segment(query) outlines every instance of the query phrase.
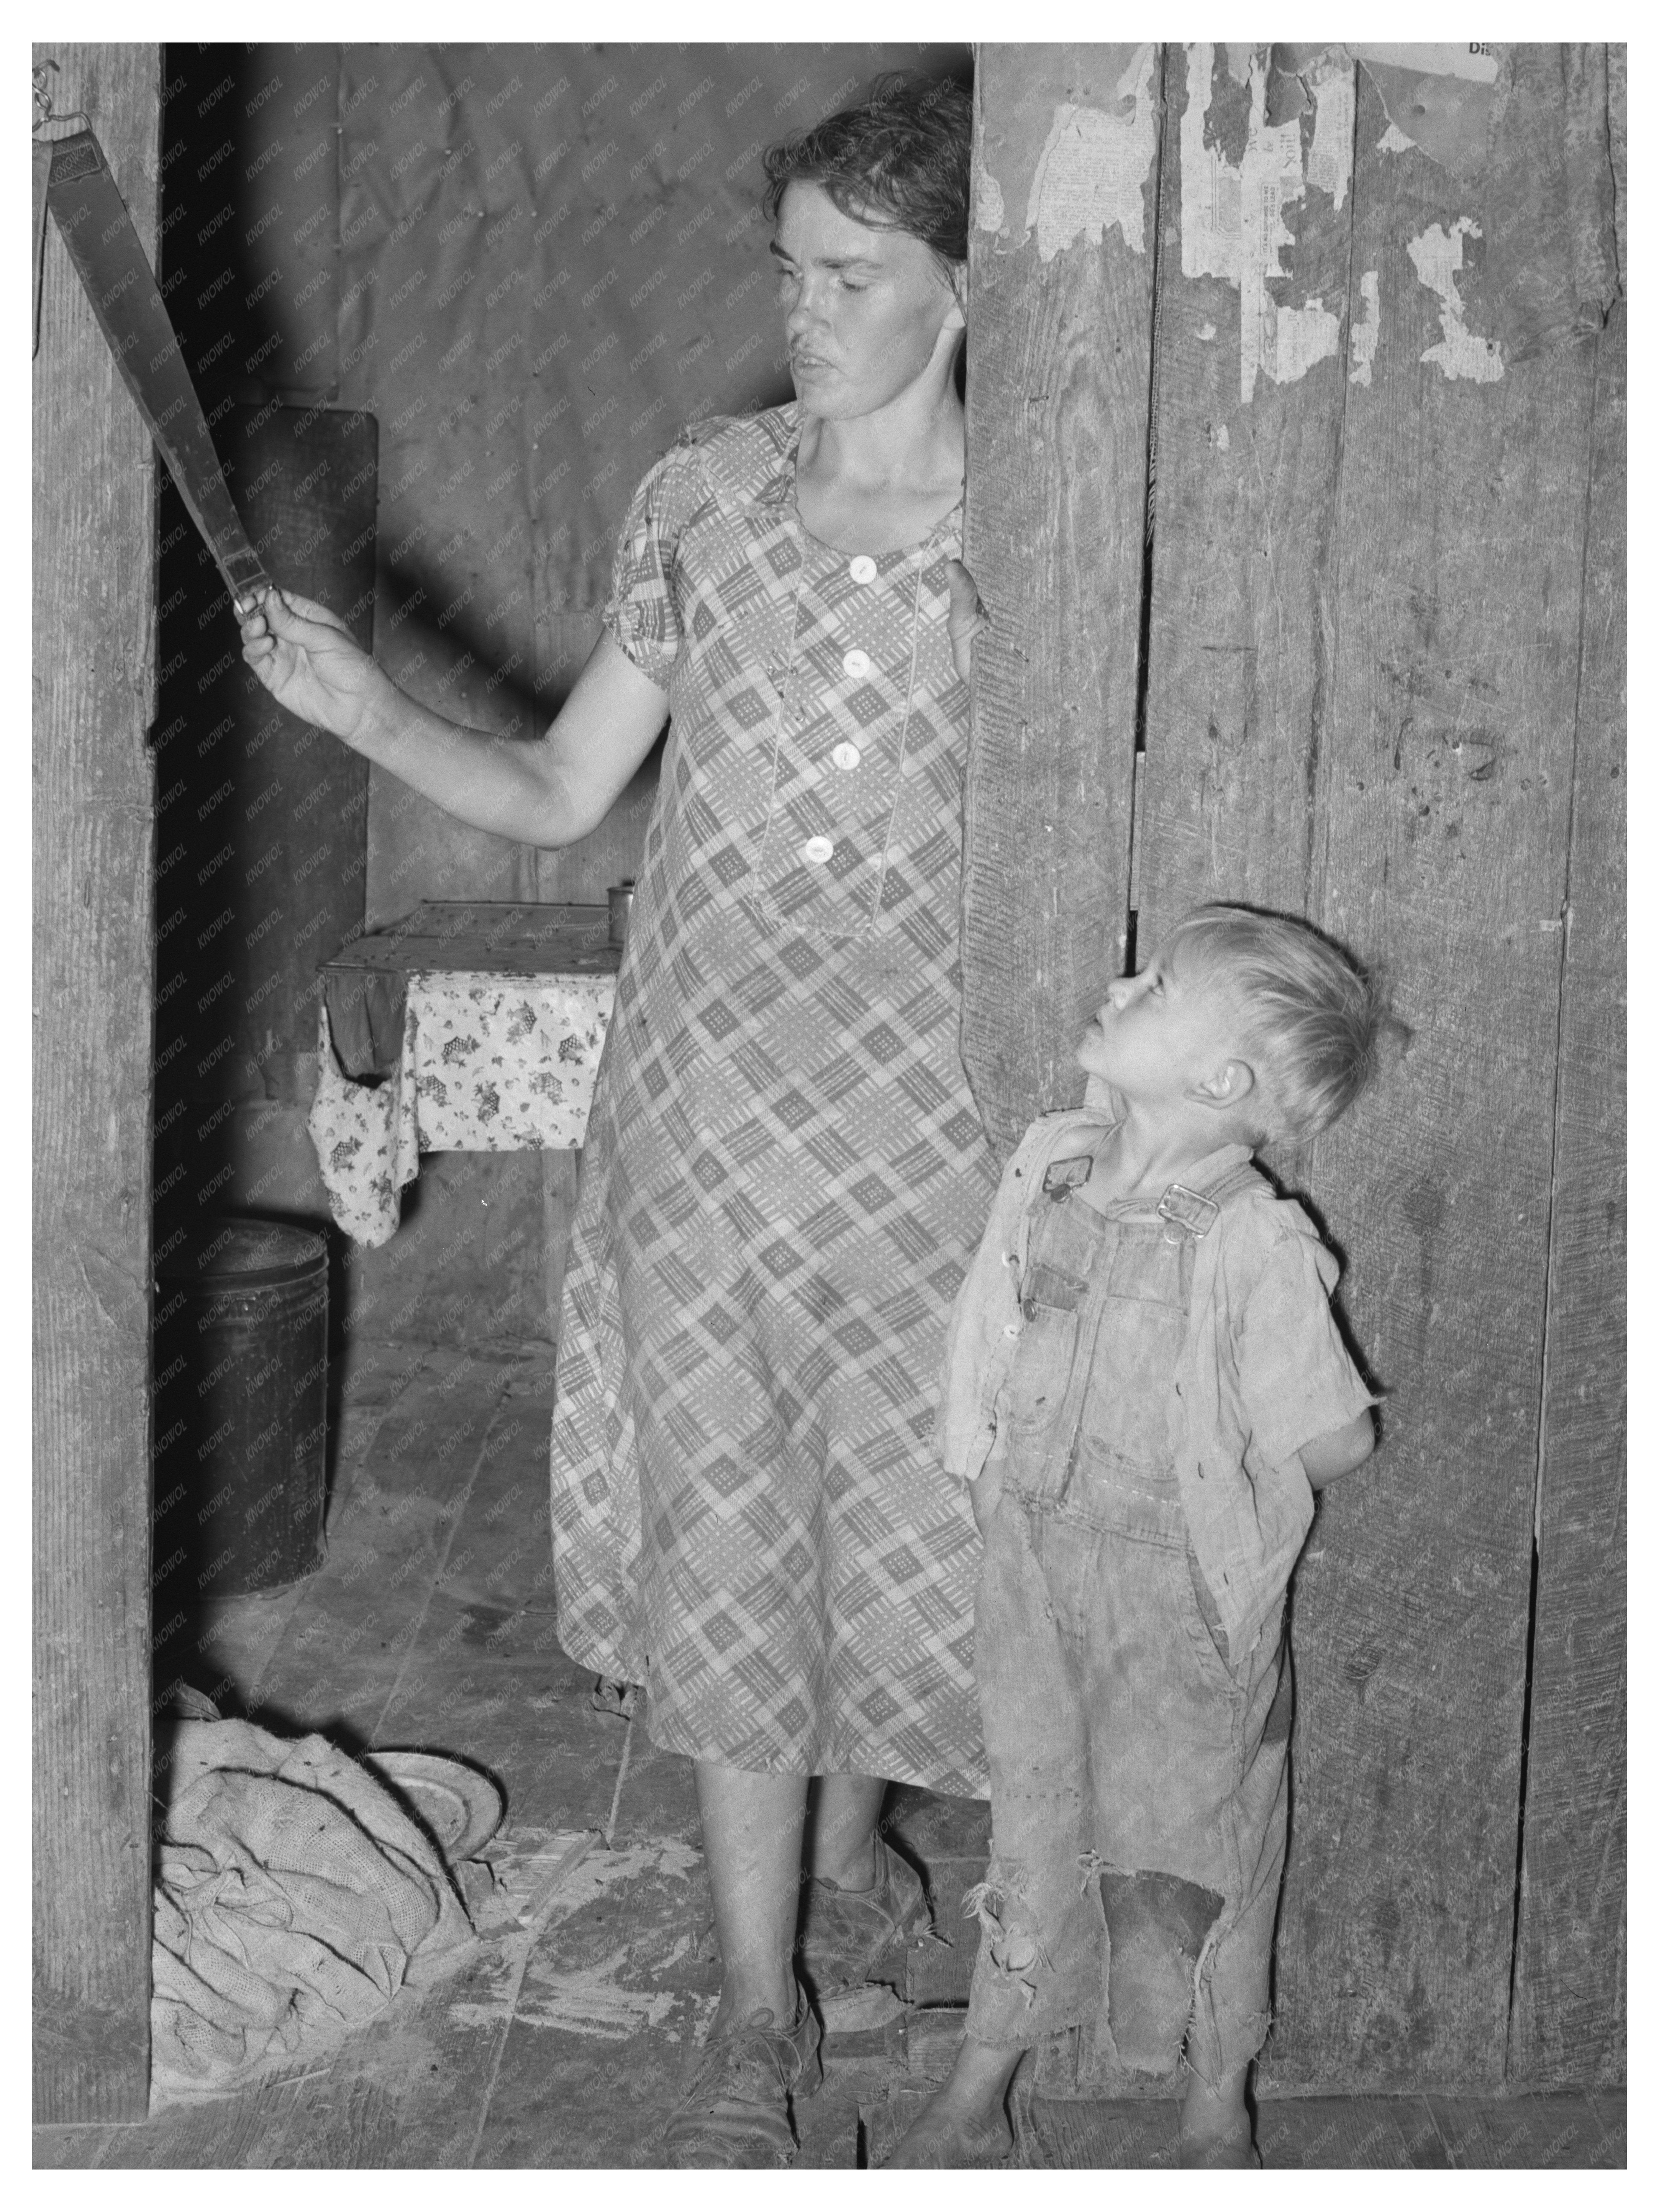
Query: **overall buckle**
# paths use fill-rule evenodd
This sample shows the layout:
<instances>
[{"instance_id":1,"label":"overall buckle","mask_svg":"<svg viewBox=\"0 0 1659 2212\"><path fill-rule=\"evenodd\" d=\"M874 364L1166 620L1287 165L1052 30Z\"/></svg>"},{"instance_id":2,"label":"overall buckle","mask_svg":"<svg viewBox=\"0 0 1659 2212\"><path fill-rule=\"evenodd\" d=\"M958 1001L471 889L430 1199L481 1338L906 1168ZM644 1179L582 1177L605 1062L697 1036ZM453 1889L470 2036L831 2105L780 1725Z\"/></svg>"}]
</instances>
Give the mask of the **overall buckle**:
<instances>
[{"instance_id":1,"label":"overall buckle","mask_svg":"<svg viewBox=\"0 0 1659 2212\"><path fill-rule=\"evenodd\" d=\"M1095 1160L1092 1152L1052 1161L1044 1171L1042 1191L1052 1201L1063 1203L1073 1191L1090 1182Z\"/></svg>"},{"instance_id":2,"label":"overall buckle","mask_svg":"<svg viewBox=\"0 0 1659 2212\"><path fill-rule=\"evenodd\" d=\"M1206 1237L1221 1211L1218 1202L1177 1182L1168 1187L1156 1208L1158 1216L1197 1240Z\"/></svg>"}]
</instances>

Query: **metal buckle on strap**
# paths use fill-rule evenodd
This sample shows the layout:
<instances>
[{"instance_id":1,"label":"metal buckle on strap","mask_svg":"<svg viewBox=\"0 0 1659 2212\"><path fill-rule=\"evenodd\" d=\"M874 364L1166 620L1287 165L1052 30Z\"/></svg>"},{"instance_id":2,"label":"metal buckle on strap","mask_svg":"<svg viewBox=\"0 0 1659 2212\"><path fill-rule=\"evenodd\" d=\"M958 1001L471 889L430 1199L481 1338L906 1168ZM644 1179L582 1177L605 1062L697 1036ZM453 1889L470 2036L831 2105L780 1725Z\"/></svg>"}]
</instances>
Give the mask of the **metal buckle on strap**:
<instances>
[{"instance_id":1,"label":"metal buckle on strap","mask_svg":"<svg viewBox=\"0 0 1659 2212\"><path fill-rule=\"evenodd\" d=\"M94 137L88 132L77 134L53 153L50 173L50 185L59 187L94 174L105 167L100 146Z\"/></svg>"},{"instance_id":2,"label":"metal buckle on strap","mask_svg":"<svg viewBox=\"0 0 1659 2212\"><path fill-rule=\"evenodd\" d=\"M1217 1201L1176 1182L1167 1188L1156 1209L1158 1217L1198 1240L1206 1236L1222 1210Z\"/></svg>"},{"instance_id":3,"label":"metal buckle on strap","mask_svg":"<svg viewBox=\"0 0 1659 2212\"><path fill-rule=\"evenodd\" d=\"M1093 1170L1094 1158L1091 1152L1054 1160L1046 1168L1042 1186L1043 1193L1055 1202L1064 1202L1073 1190L1089 1182Z\"/></svg>"},{"instance_id":4,"label":"metal buckle on strap","mask_svg":"<svg viewBox=\"0 0 1659 2212\"><path fill-rule=\"evenodd\" d=\"M257 587L269 583L269 579L258 554L250 545L225 552L220 562L221 572L236 596L250 593Z\"/></svg>"}]
</instances>

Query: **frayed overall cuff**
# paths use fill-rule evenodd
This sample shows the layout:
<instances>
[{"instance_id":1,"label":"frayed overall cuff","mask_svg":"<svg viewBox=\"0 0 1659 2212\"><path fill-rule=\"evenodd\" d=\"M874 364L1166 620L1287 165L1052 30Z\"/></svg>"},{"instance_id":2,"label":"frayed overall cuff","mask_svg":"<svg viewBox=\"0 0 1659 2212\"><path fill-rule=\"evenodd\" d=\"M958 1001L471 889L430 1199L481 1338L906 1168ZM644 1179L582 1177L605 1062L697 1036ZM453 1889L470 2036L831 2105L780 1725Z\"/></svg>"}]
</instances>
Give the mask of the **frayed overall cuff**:
<instances>
[{"instance_id":1,"label":"frayed overall cuff","mask_svg":"<svg viewBox=\"0 0 1659 2212\"><path fill-rule=\"evenodd\" d=\"M1080 2024L1098 2011L1103 1984L1099 1909L1085 1869L1074 1894L1059 1914L1042 1915L1032 1900L1024 1863L994 1855L985 1880L964 1893L963 1914L978 1916L981 1938L969 2000L967 2028L978 2042L1006 2047L1031 2048L1054 2029Z\"/></svg>"}]
</instances>

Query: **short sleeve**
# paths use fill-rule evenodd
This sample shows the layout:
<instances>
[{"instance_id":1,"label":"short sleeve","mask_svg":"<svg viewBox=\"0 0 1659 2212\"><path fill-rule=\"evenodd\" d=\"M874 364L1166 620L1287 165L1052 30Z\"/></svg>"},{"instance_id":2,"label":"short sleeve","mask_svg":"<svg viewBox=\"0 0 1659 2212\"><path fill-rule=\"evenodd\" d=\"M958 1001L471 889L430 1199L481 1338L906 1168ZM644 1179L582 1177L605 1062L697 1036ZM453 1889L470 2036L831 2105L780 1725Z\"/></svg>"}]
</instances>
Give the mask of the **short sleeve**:
<instances>
[{"instance_id":1,"label":"short sleeve","mask_svg":"<svg viewBox=\"0 0 1659 2212\"><path fill-rule=\"evenodd\" d=\"M602 612L603 626L631 663L665 693L669 688L684 637L676 561L680 535L703 495L702 465L695 445L682 442L657 461L636 489L618 536L610 593Z\"/></svg>"},{"instance_id":2,"label":"short sleeve","mask_svg":"<svg viewBox=\"0 0 1659 2212\"><path fill-rule=\"evenodd\" d=\"M1356 1370L1335 1323L1329 1301L1340 1272L1334 1256L1308 1231L1286 1226L1273 1243L1250 1291L1234 1340L1238 1389L1252 1442L1272 1465L1281 1465L1303 1446L1346 1425L1376 1401Z\"/></svg>"}]
</instances>

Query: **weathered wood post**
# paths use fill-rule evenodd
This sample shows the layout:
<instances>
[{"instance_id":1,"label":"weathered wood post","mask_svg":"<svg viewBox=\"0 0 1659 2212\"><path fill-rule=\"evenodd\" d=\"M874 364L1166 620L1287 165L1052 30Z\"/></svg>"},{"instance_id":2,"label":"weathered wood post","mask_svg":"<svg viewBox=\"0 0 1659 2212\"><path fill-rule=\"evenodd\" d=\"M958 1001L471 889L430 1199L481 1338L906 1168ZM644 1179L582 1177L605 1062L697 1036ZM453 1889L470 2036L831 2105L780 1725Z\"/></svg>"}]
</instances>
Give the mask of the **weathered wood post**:
<instances>
[{"instance_id":1,"label":"weathered wood post","mask_svg":"<svg viewBox=\"0 0 1659 2212\"><path fill-rule=\"evenodd\" d=\"M1123 966L1146 491L1160 95L1160 50L1152 46L990 46L980 49L976 87L979 124L969 262L969 496L966 556L994 623L976 646L963 887L964 1061L988 1132L1005 1152L1036 1111L1076 1101L1083 1087L1071 1055L1083 1019Z\"/></svg>"},{"instance_id":2,"label":"weathered wood post","mask_svg":"<svg viewBox=\"0 0 1659 2212\"><path fill-rule=\"evenodd\" d=\"M34 2118L42 2122L142 2118L148 2104L150 1976L149 1446L153 781L146 740L155 700L155 465L150 443L59 240L49 230L33 402L33 1790ZM148 252L154 254L159 195L160 50L154 46L60 44L33 56L59 63L52 94L59 111L87 111Z\"/></svg>"},{"instance_id":3,"label":"weathered wood post","mask_svg":"<svg viewBox=\"0 0 1659 2212\"><path fill-rule=\"evenodd\" d=\"M1539 2087L1624 2081L1626 2003L1625 1085L1625 950L1626 309L1620 301L1597 344L1565 934L1538 1498L1536 1588L1522 1878L1507 2072L1511 2081Z\"/></svg>"}]
</instances>

